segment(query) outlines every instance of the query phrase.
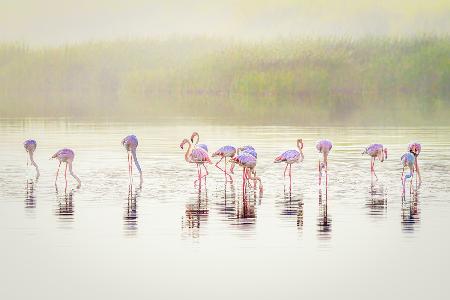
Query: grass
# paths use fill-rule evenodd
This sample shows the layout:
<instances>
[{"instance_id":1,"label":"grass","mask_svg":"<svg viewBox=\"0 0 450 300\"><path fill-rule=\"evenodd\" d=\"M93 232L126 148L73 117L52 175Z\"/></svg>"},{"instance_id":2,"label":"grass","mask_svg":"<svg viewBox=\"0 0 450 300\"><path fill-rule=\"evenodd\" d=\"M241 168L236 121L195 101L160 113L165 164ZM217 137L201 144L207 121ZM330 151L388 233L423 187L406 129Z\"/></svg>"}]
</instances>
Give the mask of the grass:
<instances>
[{"instance_id":1,"label":"grass","mask_svg":"<svg viewBox=\"0 0 450 300\"><path fill-rule=\"evenodd\" d=\"M151 118L157 116L178 116L187 115L201 118L208 117L253 122L283 122L309 125L330 124L385 125L450 124L450 38L446 36L420 36L407 38L365 38L354 40L346 38L315 39L311 38L283 39L259 42L228 41L204 38L174 38L163 40L135 40L87 43L50 48L30 48L22 44L0 44L0 117L64 117Z\"/></svg>"}]
</instances>

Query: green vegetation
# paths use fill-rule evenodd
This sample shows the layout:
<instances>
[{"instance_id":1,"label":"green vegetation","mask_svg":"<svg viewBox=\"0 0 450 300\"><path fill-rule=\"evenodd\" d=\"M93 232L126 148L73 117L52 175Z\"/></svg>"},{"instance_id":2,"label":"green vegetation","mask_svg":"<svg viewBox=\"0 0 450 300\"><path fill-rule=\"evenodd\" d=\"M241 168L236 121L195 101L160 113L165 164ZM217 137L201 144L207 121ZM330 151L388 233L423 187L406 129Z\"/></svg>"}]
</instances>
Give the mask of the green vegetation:
<instances>
[{"instance_id":1,"label":"green vegetation","mask_svg":"<svg viewBox=\"0 0 450 300\"><path fill-rule=\"evenodd\" d=\"M0 44L0 117L74 117L137 118L148 119L159 116L179 116L206 117L253 122L283 122L310 125L327 124L397 125L434 124L450 124L450 38L446 36L423 36L414 38L314 39L282 39L255 43L198 38L194 39L178 38L163 40L137 40L87 43L53 48L34 49L18 44Z\"/></svg>"}]
</instances>

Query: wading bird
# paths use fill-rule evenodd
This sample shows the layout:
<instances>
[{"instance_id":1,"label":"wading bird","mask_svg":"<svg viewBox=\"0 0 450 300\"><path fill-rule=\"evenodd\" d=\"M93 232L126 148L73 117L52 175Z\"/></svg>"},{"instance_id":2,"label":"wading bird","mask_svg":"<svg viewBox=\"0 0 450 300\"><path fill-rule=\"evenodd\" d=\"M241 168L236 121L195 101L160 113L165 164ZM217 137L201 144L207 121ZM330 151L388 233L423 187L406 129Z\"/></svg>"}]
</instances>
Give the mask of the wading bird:
<instances>
[{"instance_id":1,"label":"wading bird","mask_svg":"<svg viewBox=\"0 0 450 300\"><path fill-rule=\"evenodd\" d=\"M127 152L128 156L128 166L130 182L132 179L132 158L134 161L135 165L138 170L140 174L140 185L142 185L143 180L143 176L141 168L136 155L136 151L138 144L138 140L136 136L134 135L129 135L124 138L121 143L125 148Z\"/></svg>"},{"instance_id":2,"label":"wading bird","mask_svg":"<svg viewBox=\"0 0 450 300\"><path fill-rule=\"evenodd\" d=\"M66 186L67 184L67 167L69 167L69 171L71 175L75 178L78 183L77 189L81 187L81 182L79 178L73 173L72 169L72 165L74 158L75 154L74 153L71 149L64 148L55 153L51 158L55 158L59 160L59 164L56 175L55 181L55 185L56 185L58 177L60 167L62 162L65 162L66 164L64 176L65 176Z\"/></svg>"},{"instance_id":3,"label":"wading bird","mask_svg":"<svg viewBox=\"0 0 450 300\"><path fill-rule=\"evenodd\" d=\"M403 190L402 194L403 196L405 195L405 191L406 179L411 178L410 192L411 192L412 186L412 180L414 172L415 157L411 152L407 152L401 157L401 161L403 166L402 175L402 182ZM405 168L405 167L409 167L410 173L408 174L404 174Z\"/></svg>"},{"instance_id":4,"label":"wading bird","mask_svg":"<svg viewBox=\"0 0 450 300\"><path fill-rule=\"evenodd\" d=\"M31 140L26 140L23 144L25 149L28 153L31 164L32 165L36 168L36 177L37 179L40 175L39 169L37 164L36 163L33 158L34 151L36 150L37 144L35 140L29 139ZM28 161L27 164L28 166Z\"/></svg>"},{"instance_id":5,"label":"wading bird","mask_svg":"<svg viewBox=\"0 0 450 300\"><path fill-rule=\"evenodd\" d=\"M253 180L254 182L254 186L256 189L256 181L260 182L259 183L259 188L261 192L263 189L262 183L260 177L256 176L255 167L256 167L257 159L253 156L249 154L244 152L234 157L232 160L236 163L243 168L243 194L247 193L246 192L246 184L247 180Z\"/></svg>"},{"instance_id":6,"label":"wading bird","mask_svg":"<svg viewBox=\"0 0 450 300\"><path fill-rule=\"evenodd\" d=\"M284 172L284 177L283 177L285 180L287 168L289 167L290 189L291 191L292 187L292 175L291 168L293 163L298 163L303 161L304 157L302 150L303 148L303 143L302 139L298 139L297 142L298 151L296 150L290 150L286 151L277 157L275 158L274 163L278 163L285 162L286 166Z\"/></svg>"},{"instance_id":7,"label":"wading bird","mask_svg":"<svg viewBox=\"0 0 450 300\"><path fill-rule=\"evenodd\" d=\"M414 155L415 159L415 167L417 174L417 176L419 180L419 184L421 184L422 180L421 181L421 176L418 163L418 157L421 151L421 145L422 144L415 142L408 144L408 151Z\"/></svg>"},{"instance_id":8,"label":"wading bird","mask_svg":"<svg viewBox=\"0 0 450 300\"><path fill-rule=\"evenodd\" d=\"M249 145L245 146L244 146L237 148L237 155L244 153L250 154L252 156L256 159L257 159L257 153L254 147ZM234 168L235 164L232 160L232 164L230 168L230 171L233 175L234 173ZM253 175L256 176L256 172L257 171L253 170Z\"/></svg>"},{"instance_id":9,"label":"wading bird","mask_svg":"<svg viewBox=\"0 0 450 300\"><path fill-rule=\"evenodd\" d=\"M227 158L232 158L235 156L236 152L236 148L232 146L228 145L220 148L215 152L212 155L212 157L220 156L221 157L219 161L214 165L225 174L225 181L226 183L228 179L227 176L228 176L230 180L230 182L233 182L232 176L227 173ZM223 169L218 165L224 158L224 169Z\"/></svg>"},{"instance_id":10,"label":"wading bird","mask_svg":"<svg viewBox=\"0 0 450 300\"><path fill-rule=\"evenodd\" d=\"M372 144L366 148L362 153L362 155L367 154L371 157L371 174L375 175L376 179L378 180L377 176L374 169L375 161L377 157L381 163L382 162L386 159L387 159L387 148L384 148L382 144Z\"/></svg>"},{"instance_id":11,"label":"wading bird","mask_svg":"<svg viewBox=\"0 0 450 300\"><path fill-rule=\"evenodd\" d=\"M197 148L201 148L207 152L208 152L208 148L206 144L198 144L199 142L199 134L197 132L193 132L191 136L191 141L195 146ZM194 142L194 137L197 137L197 139L195 143Z\"/></svg>"},{"instance_id":12,"label":"wading bird","mask_svg":"<svg viewBox=\"0 0 450 300\"><path fill-rule=\"evenodd\" d=\"M319 158L319 165L318 169L319 173L319 185L321 185L322 172L324 168L325 169L326 179L326 185L327 187L328 176L328 172L327 174L328 168L327 161L328 155L332 148L332 142L328 140L324 139L317 142L316 147L316 148L319 152L323 154L323 163Z\"/></svg>"},{"instance_id":13,"label":"wading bird","mask_svg":"<svg viewBox=\"0 0 450 300\"><path fill-rule=\"evenodd\" d=\"M192 149L192 145L190 141L187 139L183 139L180 145L180 149L184 149L184 145L187 143L188 144L188 148L185 154L185 158L186 162L190 163L194 163L197 165L198 177L199 178L194 181L194 187L198 181L199 183L199 189L201 185L201 180L204 176L206 183L206 176L209 174L205 165L205 163L209 163L210 164L212 163L209 157L207 152L202 148L196 148ZM205 168L206 174L202 175L201 167L203 166L204 170Z\"/></svg>"}]
</instances>

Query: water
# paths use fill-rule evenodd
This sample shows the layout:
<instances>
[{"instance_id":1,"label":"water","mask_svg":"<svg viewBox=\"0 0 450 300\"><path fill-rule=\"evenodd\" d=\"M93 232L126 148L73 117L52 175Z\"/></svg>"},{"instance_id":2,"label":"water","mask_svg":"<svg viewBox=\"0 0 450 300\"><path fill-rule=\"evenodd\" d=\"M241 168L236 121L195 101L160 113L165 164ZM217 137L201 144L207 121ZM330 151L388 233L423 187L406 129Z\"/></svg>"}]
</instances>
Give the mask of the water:
<instances>
[{"instance_id":1,"label":"water","mask_svg":"<svg viewBox=\"0 0 450 300\"><path fill-rule=\"evenodd\" d=\"M197 122L117 123L71 122L48 120L20 121L3 119L0 124L0 234L2 241L0 249L0 293L3 299L41 298L46 299L113 299L137 297L172 299L176 297L204 299L254 298L267 299L284 299L302 296L309 298L436 298L443 295L450 275L450 238L446 226L450 210L450 128L305 128L289 126L213 126ZM213 150L225 144L254 144L259 154L257 172L264 184L264 193L251 191L243 200L240 172L237 168L234 184L225 186L223 175L211 165L206 187L199 190L192 185L197 168L186 163L178 143L195 130L200 133L200 139ZM421 141L423 148L420 158L423 181L421 187L402 199L400 157L411 140ZM61 147L69 147L75 150L74 172L82 179L82 189L76 189L76 181L70 177L66 189L62 170L56 190L53 184L57 162L48 158ZM283 151L294 148L298 137L304 140L305 162L293 166L293 190L283 183L283 165L273 164L273 158ZM138 155L144 174L143 187L138 187L139 177L135 173L133 186L129 186L126 153L119 141L131 132L139 137ZM319 156L315 149L315 141L323 136L335 142L329 158L329 187L320 191L317 182L317 163ZM362 149L371 142L383 142L389 149L388 160L375 166L379 179L372 187L370 176L370 158L361 155ZM41 177L35 182L33 168L27 166L26 154L21 143L32 136L39 143L34 157L41 168Z\"/></svg>"}]
</instances>

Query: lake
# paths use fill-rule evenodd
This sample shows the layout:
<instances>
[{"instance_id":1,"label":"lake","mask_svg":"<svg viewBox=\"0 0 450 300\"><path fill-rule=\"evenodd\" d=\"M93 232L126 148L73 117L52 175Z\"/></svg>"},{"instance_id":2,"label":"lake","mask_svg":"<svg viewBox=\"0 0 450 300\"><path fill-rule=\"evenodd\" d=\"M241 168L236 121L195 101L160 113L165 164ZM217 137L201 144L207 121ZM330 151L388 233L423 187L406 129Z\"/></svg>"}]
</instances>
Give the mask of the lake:
<instances>
[{"instance_id":1,"label":"lake","mask_svg":"<svg viewBox=\"0 0 450 300\"><path fill-rule=\"evenodd\" d=\"M216 299L290 299L302 297L309 299L377 299L381 298L412 299L435 299L444 295L450 276L450 236L445 226L450 212L450 127L393 128L214 125L194 120L139 122L73 121L49 119L24 120L0 119L0 234L2 241L0 249L0 293L3 299L128 299L133 297L173 299L177 298ZM223 173L210 164L206 187L194 188L197 167L184 161L184 152L179 146L182 139L191 135L192 131L199 131L201 143L207 143L211 152L224 145L253 145L258 153L257 173L264 185L263 193L251 191L243 198L240 168L236 168L234 184L225 185ZM400 156L405 153L408 143L416 140L422 143L420 162L423 183L402 197ZM74 171L82 181L81 189L76 189L76 181L69 175L66 189L62 167L56 189L54 183L57 161L48 159L60 148L71 147L75 152ZM288 179L283 183L284 164L273 164L273 159L283 151L296 148L296 138L304 138L304 163L293 165L293 187L290 193ZM130 187L126 152L120 142L128 134L135 134L139 140L137 155L144 173L143 188L138 187L139 178L136 172ZM334 146L329 156L328 189L318 187L317 168L319 156L314 144L321 138L332 139ZM388 160L374 164L379 180L371 182L369 157L360 155L367 145L376 142L388 147ZM27 155L21 143L28 138L36 138L38 145L34 156L42 175L34 181L35 169L27 165Z\"/></svg>"}]
</instances>

